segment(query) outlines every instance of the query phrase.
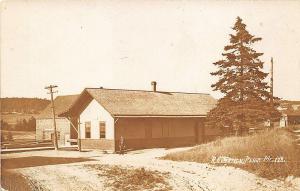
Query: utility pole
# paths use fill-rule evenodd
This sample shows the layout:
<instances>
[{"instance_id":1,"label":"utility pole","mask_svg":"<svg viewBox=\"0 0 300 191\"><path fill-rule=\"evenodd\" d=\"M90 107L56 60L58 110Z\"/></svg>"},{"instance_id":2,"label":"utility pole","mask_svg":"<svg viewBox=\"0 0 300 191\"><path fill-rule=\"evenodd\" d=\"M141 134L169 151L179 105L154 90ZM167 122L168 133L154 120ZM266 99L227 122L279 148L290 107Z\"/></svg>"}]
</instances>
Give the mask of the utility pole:
<instances>
[{"instance_id":1,"label":"utility pole","mask_svg":"<svg viewBox=\"0 0 300 191\"><path fill-rule=\"evenodd\" d=\"M274 100L273 95L274 97L273 92L273 57L271 57L271 65L270 74L271 72L270 81L270 95L271 93L270 103L273 110L274 107L274 102L273 98ZM274 126L273 120L271 115L270 123L270 127L273 128Z\"/></svg>"},{"instance_id":2,"label":"utility pole","mask_svg":"<svg viewBox=\"0 0 300 191\"><path fill-rule=\"evenodd\" d=\"M57 93L57 91L53 91L53 89L59 87L55 85L48 85L50 86L46 86L45 89L49 90L49 93L47 93L51 95L51 99L52 111L53 117L54 133L54 144L55 150L58 150L58 142L57 137L56 122L55 111L53 97L53 93Z\"/></svg>"},{"instance_id":3,"label":"utility pole","mask_svg":"<svg viewBox=\"0 0 300 191\"><path fill-rule=\"evenodd\" d=\"M271 72L270 70L271 74L271 79L270 80L271 82L270 87L271 85L271 103L273 107L273 57L271 57Z\"/></svg>"}]
</instances>

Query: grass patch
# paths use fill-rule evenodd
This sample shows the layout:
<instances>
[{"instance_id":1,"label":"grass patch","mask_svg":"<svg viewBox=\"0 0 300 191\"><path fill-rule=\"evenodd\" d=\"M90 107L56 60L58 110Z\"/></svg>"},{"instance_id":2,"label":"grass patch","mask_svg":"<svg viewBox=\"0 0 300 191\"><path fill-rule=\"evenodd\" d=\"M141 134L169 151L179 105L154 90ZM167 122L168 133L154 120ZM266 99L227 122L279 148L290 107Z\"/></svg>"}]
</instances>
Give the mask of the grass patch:
<instances>
[{"instance_id":1,"label":"grass patch","mask_svg":"<svg viewBox=\"0 0 300 191\"><path fill-rule=\"evenodd\" d=\"M97 165L84 165L84 166L97 171L98 175L107 179L105 182L105 186L113 189L114 190L134 191L143 190L155 190L160 191L171 190L171 188L166 180L169 176L169 173L162 173L158 171L152 171L143 169L145 168L130 169L119 166L113 165L115 166L95 164Z\"/></svg>"},{"instance_id":2,"label":"grass patch","mask_svg":"<svg viewBox=\"0 0 300 191\"><path fill-rule=\"evenodd\" d=\"M291 175L296 176L300 176L300 153L293 141L294 138L292 133L286 130L280 129L273 129L275 130L265 131L257 134L241 137L228 137L209 143L197 146L189 150L175 153L171 153L161 158L176 161L187 161L205 163L213 163L212 159L221 158L234 159L220 165L229 165L241 168L255 173L263 177L271 179L280 177L284 178ZM267 157L273 159L279 157L283 158L284 162L266 161L263 160L254 162L254 161L244 163L244 164L232 162L241 159L264 159Z\"/></svg>"}]
</instances>

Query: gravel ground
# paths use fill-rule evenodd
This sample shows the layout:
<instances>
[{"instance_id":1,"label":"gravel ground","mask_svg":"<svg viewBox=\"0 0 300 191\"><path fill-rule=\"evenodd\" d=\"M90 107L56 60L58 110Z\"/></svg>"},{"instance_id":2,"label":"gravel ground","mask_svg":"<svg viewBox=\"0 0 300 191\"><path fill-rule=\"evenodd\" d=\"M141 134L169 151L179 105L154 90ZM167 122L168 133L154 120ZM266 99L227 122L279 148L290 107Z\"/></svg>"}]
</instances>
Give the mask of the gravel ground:
<instances>
[{"instance_id":1,"label":"gravel ground","mask_svg":"<svg viewBox=\"0 0 300 191\"><path fill-rule=\"evenodd\" d=\"M65 191L74 190L111 190L105 187L105 178L99 177L95 171L88 168L82 167L86 164L98 164L119 165L126 168L138 168L143 167L148 170L156 170L162 172L168 172L170 175L168 181L173 190L183 191L188 190L214 190L218 191L235 190L254 190L258 191L275 190L293 191L300 190L300 178L296 178L290 177L284 181L278 180L269 180L262 178L243 170L232 167L218 166L214 166L207 164L188 162L180 162L157 159L169 153L189 148L179 148L175 149L153 149L134 151L123 155L113 154L105 154L95 151L87 152L67 151L37 151L18 153L6 154L2 155L3 162L2 167L9 167L9 169L22 174L35 184L35 187L45 190ZM14 162L18 160L26 162ZM8 163L12 160L12 164Z\"/></svg>"}]
</instances>

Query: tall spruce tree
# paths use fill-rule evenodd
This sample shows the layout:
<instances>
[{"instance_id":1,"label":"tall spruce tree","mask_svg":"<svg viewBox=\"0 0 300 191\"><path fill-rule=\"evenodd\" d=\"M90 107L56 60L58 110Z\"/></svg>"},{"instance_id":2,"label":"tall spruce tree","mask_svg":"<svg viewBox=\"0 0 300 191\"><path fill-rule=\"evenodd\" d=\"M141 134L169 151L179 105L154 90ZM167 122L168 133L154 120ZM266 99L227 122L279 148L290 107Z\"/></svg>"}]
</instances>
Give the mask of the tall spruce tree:
<instances>
[{"instance_id":1,"label":"tall spruce tree","mask_svg":"<svg viewBox=\"0 0 300 191\"><path fill-rule=\"evenodd\" d=\"M234 130L239 134L251 127L255 127L265 121L272 120L279 117L279 113L271 102L271 95L269 91L269 86L265 79L268 75L268 73L263 72L263 62L258 58L264 53L259 53L250 47L256 42L262 39L252 35L246 30L246 26L238 16L236 22L232 29L236 32L230 35L230 44L224 47L223 59L214 63L219 70L210 74L218 77L218 81L212 85L214 91L219 91L225 95L223 98L219 99L217 105L208 115L208 125L211 126Z\"/></svg>"}]
</instances>

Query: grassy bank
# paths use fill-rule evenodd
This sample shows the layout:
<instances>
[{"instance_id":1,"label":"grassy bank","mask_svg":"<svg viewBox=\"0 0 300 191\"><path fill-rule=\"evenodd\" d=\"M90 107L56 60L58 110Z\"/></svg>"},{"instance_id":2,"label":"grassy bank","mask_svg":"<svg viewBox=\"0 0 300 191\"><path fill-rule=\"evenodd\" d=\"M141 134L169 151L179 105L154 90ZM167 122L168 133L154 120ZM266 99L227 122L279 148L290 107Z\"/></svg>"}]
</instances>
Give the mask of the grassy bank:
<instances>
[{"instance_id":1,"label":"grassy bank","mask_svg":"<svg viewBox=\"0 0 300 191\"><path fill-rule=\"evenodd\" d=\"M187 161L205 163L212 163L218 165L229 165L241 168L255 173L263 177L269 178L269 179L281 177L286 177L291 175L296 176L300 176L300 152L293 142L293 133L286 131L288 130L277 129L273 130L267 131L258 134L242 137L229 137L209 143L197 146L190 150L170 154L162 158L177 161Z\"/></svg>"},{"instance_id":2,"label":"grassy bank","mask_svg":"<svg viewBox=\"0 0 300 191\"><path fill-rule=\"evenodd\" d=\"M9 191L21 191L19 190L26 191L33 191L31 190L38 191L47 191L49 190L41 187L35 182L31 180L30 180L21 174L19 174L19 173L7 170L1 170L1 187Z\"/></svg>"}]
</instances>

